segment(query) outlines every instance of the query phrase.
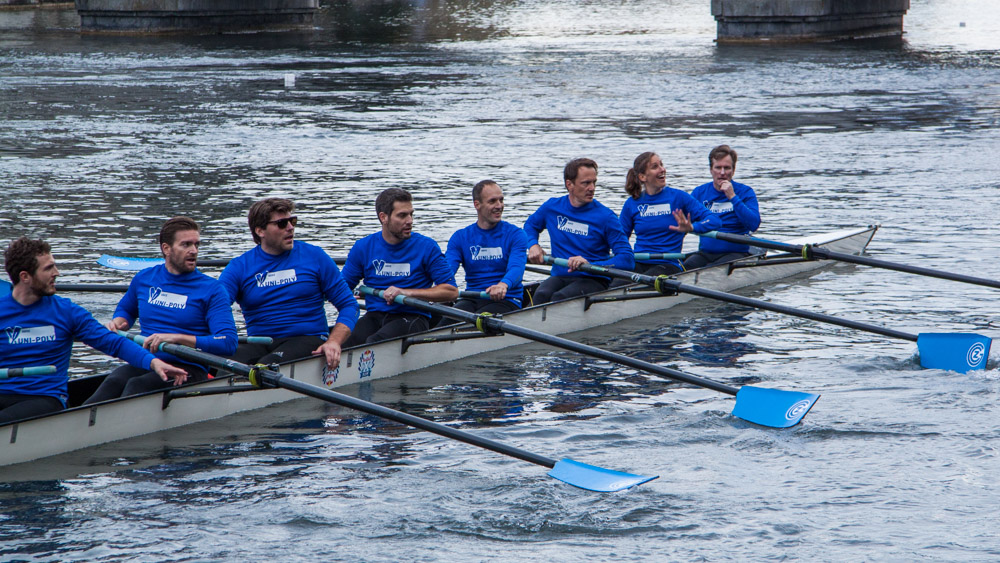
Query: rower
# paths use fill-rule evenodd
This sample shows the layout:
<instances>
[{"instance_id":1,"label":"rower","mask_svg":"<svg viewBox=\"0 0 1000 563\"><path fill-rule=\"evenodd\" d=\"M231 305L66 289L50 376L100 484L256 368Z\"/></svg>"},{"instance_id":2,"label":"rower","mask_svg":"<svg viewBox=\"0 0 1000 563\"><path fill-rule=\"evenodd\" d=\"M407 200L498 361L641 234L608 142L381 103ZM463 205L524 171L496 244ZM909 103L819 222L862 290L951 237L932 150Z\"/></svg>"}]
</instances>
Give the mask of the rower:
<instances>
[{"instance_id":1,"label":"rower","mask_svg":"<svg viewBox=\"0 0 1000 563\"><path fill-rule=\"evenodd\" d=\"M541 230L548 230L553 256L568 259L569 267L553 266L551 276L540 284L533 297L534 304L565 299L607 289L610 282L609 278L581 273L574 268L586 263L629 270L634 266L633 252L617 216L609 209L594 199L598 169L596 162L586 158L578 158L567 163L564 169L564 182L568 194L559 198L552 198L540 206L527 220L524 227L529 242L528 261L537 264L543 264L545 253L538 241Z\"/></svg>"},{"instance_id":2,"label":"rower","mask_svg":"<svg viewBox=\"0 0 1000 563\"><path fill-rule=\"evenodd\" d=\"M256 202L248 210L248 223L251 235L257 246L231 261L221 274L219 280L228 292L230 303L234 301L240 305L249 335L271 337L271 344L240 343L234 358L237 362L249 364L258 363L269 364L323 354L330 370L339 366L342 346L355 326L359 313L359 306L334 261L323 249L309 243L294 240L297 217L293 215L294 202L281 198L267 198ZM329 328L324 303L331 302L339 313L333 328Z\"/></svg>"},{"instance_id":3,"label":"rower","mask_svg":"<svg viewBox=\"0 0 1000 563\"><path fill-rule=\"evenodd\" d=\"M747 235L756 230L761 222L756 194L750 186L732 181L734 175L737 158L737 152L725 144L711 149L709 156L710 170L713 180L694 189L690 195L719 217L722 223L719 232ZM731 261L751 255L750 248L747 244L736 244L702 236L699 245L699 251L685 258L684 267L687 270Z\"/></svg>"},{"instance_id":4,"label":"rower","mask_svg":"<svg viewBox=\"0 0 1000 563\"><path fill-rule=\"evenodd\" d=\"M171 343L197 348L209 353L228 356L233 354L237 347L237 332L227 291L217 280L197 270L197 259L201 241L198 223L187 217L174 217L165 222L159 234L159 245L165 263L142 270L135 275L106 326L113 331L127 331L138 319L141 324L141 333L145 338L143 346L159 358L185 368L188 373L187 382L204 381L208 376L208 367L158 350L161 343ZM126 365L112 371L84 405L168 387L169 383L152 372ZM174 386L182 383L175 379Z\"/></svg>"},{"instance_id":5,"label":"rower","mask_svg":"<svg viewBox=\"0 0 1000 563\"><path fill-rule=\"evenodd\" d=\"M434 302L451 302L459 296L454 276L437 243L431 238L412 232L414 210L411 193L399 188L388 188L378 195L375 206L382 231L368 235L355 243L349 253L344 268L344 276L349 287L354 288L363 278L365 286L383 290L384 299L366 295L366 314L360 319L347 345L372 343L430 329L430 313L394 303L394 298L400 294Z\"/></svg>"},{"instance_id":6,"label":"rower","mask_svg":"<svg viewBox=\"0 0 1000 563\"><path fill-rule=\"evenodd\" d=\"M626 176L625 189L629 197L624 204L619 218L626 237L630 237L634 231L636 238L634 249L636 253L681 254L685 234L690 232L703 233L719 229L722 224L718 216L712 213L686 192L666 186L666 171L660 156L653 152L644 152L636 157ZM634 271L648 276L669 275L684 271L678 259L651 258L642 261L636 260ZM612 286L626 285L633 282L621 279L613 281Z\"/></svg>"},{"instance_id":7,"label":"rower","mask_svg":"<svg viewBox=\"0 0 1000 563\"><path fill-rule=\"evenodd\" d=\"M521 228L502 220L504 205L504 195L499 185L492 180L483 180L473 187L472 194L477 216L476 222L454 233L448 243L445 257L453 274L462 266L465 272L467 290L475 292L485 292L490 298L463 298L455 303L455 307L466 311L478 313L488 312L500 314L520 309L524 290L522 283L526 262L527 237Z\"/></svg>"},{"instance_id":8,"label":"rower","mask_svg":"<svg viewBox=\"0 0 1000 563\"><path fill-rule=\"evenodd\" d=\"M4 254L6 270L13 284L12 292L0 298L0 367L9 368L43 365L56 365L56 373L40 376L24 376L0 379L0 424L62 410L67 406L69 360L74 340L80 340L94 348L124 360L135 367L154 372L161 378L183 382L187 375L185 370L168 364L127 339L109 331L94 319L91 314L68 299L56 296L55 280L59 274L48 243L23 237L11 242Z\"/></svg>"}]
</instances>

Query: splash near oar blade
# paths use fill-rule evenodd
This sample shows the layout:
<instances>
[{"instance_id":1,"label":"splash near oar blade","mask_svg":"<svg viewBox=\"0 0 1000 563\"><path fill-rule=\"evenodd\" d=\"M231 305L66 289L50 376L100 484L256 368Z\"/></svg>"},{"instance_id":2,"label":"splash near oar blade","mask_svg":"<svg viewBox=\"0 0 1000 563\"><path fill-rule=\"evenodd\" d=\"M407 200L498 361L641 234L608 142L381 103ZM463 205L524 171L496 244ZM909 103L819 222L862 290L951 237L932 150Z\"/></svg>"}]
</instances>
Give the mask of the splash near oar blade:
<instances>
[{"instance_id":1,"label":"splash near oar blade","mask_svg":"<svg viewBox=\"0 0 1000 563\"><path fill-rule=\"evenodd\" d=\"M917 343L921 366L930 369L940 369L964 373L975 370L985 369L991 347L992 339L982 335L967 333L923 333L918 335Z\"/></svg>"},{"instance_id":2,"label":"splash near oar blade","mask_svg":"<svg viewBox=\"0 0 1000 563\"><path fill-rule=\"evenodd\" d=\"M658 478L659 476L637 475L594 466L569 459L563 459L556 463L548 475L553 478L583 489L598 492L614 492L628 489Z\"/></svg>"},{"instance_id":3,"label":"splash near oar blade","mask_svg":"<svg viewBox=\"0 0 1000 563\"><path fill-rule=\"evenodd\" d=\"M786 428L798 424L819 398L818 394L749 386L742 386L736 396L736 405L731 413L735 416L761 425L778 428Z\"/></svg>"}]
</instances>

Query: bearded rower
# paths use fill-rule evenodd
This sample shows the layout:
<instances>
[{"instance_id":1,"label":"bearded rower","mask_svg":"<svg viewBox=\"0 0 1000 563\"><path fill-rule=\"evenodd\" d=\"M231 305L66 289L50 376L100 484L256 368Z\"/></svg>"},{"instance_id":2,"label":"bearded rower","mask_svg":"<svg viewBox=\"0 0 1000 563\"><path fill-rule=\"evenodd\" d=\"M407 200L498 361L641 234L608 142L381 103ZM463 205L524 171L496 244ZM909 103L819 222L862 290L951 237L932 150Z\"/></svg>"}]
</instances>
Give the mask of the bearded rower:
<instances>
[{"instance_id":1,"label":"bearded rower","mask_svg":"<svg viewBox=\"0 0 1000 563\"><path fill-rule=\"evenodd\" d=\"M339 367L342 346L350 335L357 321L360 308L334 261L322 248L294 239L298 218L293 214L294 202L283 198L267 198L252 204L247 217L251 235L257 246L231 261L218 278L226 289L231 303L235 300L240 306L246 323L248 335L271 337L271 344L246 343L239 345L234 359L242 363L276 363L322 354L329 369ZM330 329L323 301L329 301L338 311L336 322Z\"/></svg>"},{"instance_id":2,"label":"bearded rower","mask_svg":"<svg viewBox=\"0 0 1000 563\"><path fill-rule=\"evenodd\" d=\"M0 424L66 409L68 398L69 362L74 340L79 340L96 349L124 360L136 368L154 372L163 380L171 379L183 382L187 374L185 370L168 364L127 339L109 331L94 319L90 313L68 299L56 296L55 281L59 274L49 243L22 237L12 242L5 251L5 269L13 283L12 292L0 298L0 368L15 368L48 365L56 366L56 371L51 374L0 379Z\"/></svg>"},{"instance_id":3,"label":"bearded rower","mask_svg":"<svg viewBox=\"0 0 1000 563\"><path fill-rule=\"evenodd\" d=\"M107 327L114 331L127 331L137 320L141 320L141 333L145 338L143 346L159 358L184 367L188 373L187 381L194 382L208 379L208 367L157 351L161 343L171 343L197 348L208 353L225 356L233 355L237 347L237 333L227 292L217 280L197 270L197 258L201 240L198 223L187 217L174 217L162 226L159 237L160 249L164 257L164 264L142 270L134 276L125 295L121 299ZM158 374L126 365L112 371L85 404L151 391L169 386ZM182 383L175 378L174 385Z\"/></svg>"}]
</instances>

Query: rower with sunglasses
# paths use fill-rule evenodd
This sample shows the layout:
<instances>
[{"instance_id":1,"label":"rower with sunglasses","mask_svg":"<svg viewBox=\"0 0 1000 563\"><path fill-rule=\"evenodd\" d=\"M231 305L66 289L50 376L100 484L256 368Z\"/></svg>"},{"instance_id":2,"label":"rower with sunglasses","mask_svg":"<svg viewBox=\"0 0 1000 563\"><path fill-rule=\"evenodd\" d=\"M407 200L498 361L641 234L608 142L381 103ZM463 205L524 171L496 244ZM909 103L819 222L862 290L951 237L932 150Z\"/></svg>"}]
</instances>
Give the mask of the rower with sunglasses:
<instances>
[{"instance_id":1,"label":"rower with sunglasses","mask_svg":"<svg viewBox=\"0 0 1000 563\"><path fill-rule=\"evenodd\" d=\"M350 335L358 319L360 309L354 296L331 257L319 247L293 239L298 217L292 215L295 206L289 199L267 198L252 204L248 214L248 222L252 236L257 246L231 261L219 277L231 300L240 304L249 336L272 337L272 344L241 343L233 357L237 362L271 364L323 353L331 370L339 365L342 345ZM324 304L327 299L339 311L335 325L329 330Z\"/></svg>"}]
</instances>

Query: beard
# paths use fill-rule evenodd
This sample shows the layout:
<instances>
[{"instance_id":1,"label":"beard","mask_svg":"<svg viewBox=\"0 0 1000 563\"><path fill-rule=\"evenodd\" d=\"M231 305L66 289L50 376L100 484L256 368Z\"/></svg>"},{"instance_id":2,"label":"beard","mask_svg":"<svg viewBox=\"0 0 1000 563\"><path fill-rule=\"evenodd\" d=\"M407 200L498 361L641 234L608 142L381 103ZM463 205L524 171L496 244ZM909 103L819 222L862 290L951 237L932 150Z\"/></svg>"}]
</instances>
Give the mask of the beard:
<instances>
[{"instance_id":1,"label":"beard","mask_svg":"<svg viewBox=\"0 0 1000 563\"><path fill-rule=\"evenodd\" d=\"M56 291L54 283L48 283L37 280L33 280L31 286L33 293L40 297L50 296L55 295Z\"/></svg>"},{"instance_id":2,"label":"beard","mask_svg":"<svg viewBox=\"0 0 1000 563\"><path fill-rule=\"evenodd\" d=\"M184 256L172 256L167 259L172 267L177 271L183 273L188 273L193 272L196 268L196 262L192 265L188 265Z\"/></svg>"}]
</instances>

